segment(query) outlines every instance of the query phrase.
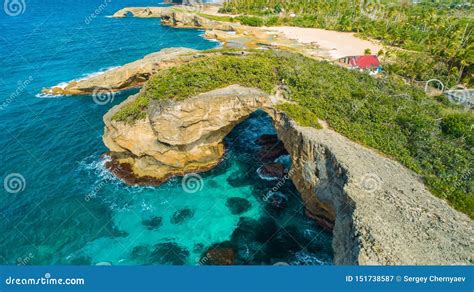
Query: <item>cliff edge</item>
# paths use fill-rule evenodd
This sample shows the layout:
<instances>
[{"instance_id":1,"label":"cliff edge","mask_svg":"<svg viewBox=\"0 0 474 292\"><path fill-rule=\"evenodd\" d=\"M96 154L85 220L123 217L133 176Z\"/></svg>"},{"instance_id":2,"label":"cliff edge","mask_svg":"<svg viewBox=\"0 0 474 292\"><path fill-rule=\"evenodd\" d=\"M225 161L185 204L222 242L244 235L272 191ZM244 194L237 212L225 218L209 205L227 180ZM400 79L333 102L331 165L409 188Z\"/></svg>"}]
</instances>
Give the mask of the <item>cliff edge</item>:
<instances>
[{"instance_id":1,"label":"cliff edge","mask_svg":"<svg viewBox=\"0 0 474 292\"><path fill-rule=\"evenodd\" d=\"M104 141L111 152L109 166L115 174L132 184L142 184L159 183L171 176L206 170L216 165L225 153L222 139L240 122L257 109L265 110L273 119L279 137L292 157L291 178L302 196L308 215L320 224L333 230L333 246L336 264L355 265L434 265L473 264L472 250L474 234L473 223L467 216L451 208L446 202L433 196L425 187L417 175L403 166L370 149L360 145L329 129L317 129L299 126L285 114L276 109L276 105L286 101L281 97L268 95L257 89L235 85L205 93L180 101L170 101L156 102L150 106L146 118L131 124L113 120L113 115L124 105L138 97L133 95L125 102L111 109L104 117L105 126Z\"/></svg>"}]
</instances>

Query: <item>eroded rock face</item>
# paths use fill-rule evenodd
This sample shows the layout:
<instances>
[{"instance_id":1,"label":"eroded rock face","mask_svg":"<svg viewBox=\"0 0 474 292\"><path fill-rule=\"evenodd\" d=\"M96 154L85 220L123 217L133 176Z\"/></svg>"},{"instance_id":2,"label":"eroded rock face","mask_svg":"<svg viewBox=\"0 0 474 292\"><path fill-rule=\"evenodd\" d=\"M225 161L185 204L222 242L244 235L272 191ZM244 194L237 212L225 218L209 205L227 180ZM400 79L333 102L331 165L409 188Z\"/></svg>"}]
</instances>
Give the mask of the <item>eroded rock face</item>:
<instances>
[{"instance_id":1,"label":"eroded rock face","mask_svg":"<svg viewBox=\"0 0 474 292\"><path fill-rule=\"evenodd\" d=\"M215 166L221 159L224 154L223 138L231 131L233 127L259 108L270 108L273 100L265 93L259 90L234 85L226 88L219 89L178 102L168 101L151 104L147 117L132 124L128 124L112 120L113 115L125 104L134 100L138 96L132 96L124 103L111 109L103 118L106 126L103 139L105 144L110 150L110 154L116 164L125 165L133 175L126 177L116 174L131 184L150 184L150 178L154 178L156 185L174 175L182 175L186 173L205 171Z\"/></svg>"},{"instance_id":2,"label":"eroded rock face","mask_svg":"<svg viewBox=\"0 0 474 292\"><path fill-rule=\"evenodd\" d=\"M189 6L179 6L178 8L174 7L130 7L124 8L116 12L112 17L120 18L130 16L140 18L160 18L163 25L175 26L175 27L198 28L214 28L218 30L233 30L233 24L210 20L195 13L196 9Z\"/></svg>"},{"instance_id":3,"label":"eroded rock face","mask_svg":"<svg viewBox=\"0 0 474 292\"><path fill-rule=\"evenodd\" d=\"M46 94L79 95L91 94L99 90L109 93L130 88L140 87L148 80L150 76L161 70L172 67L177 66L193 59L197 51L192 49L184 48L173 48L169 49L164 49L158 52L150 54L141 59L117 68L106 71L102 74L78 81L71 82L65 87L56 87L43 89L42 92Z\"/></svg>"},{"instance_id":4,"label":"eroded rock face","mask_svg":"<svg viewBox=\"0 0 474 292\"><path fill-rule=\"evenodd\" d=\"M324 224L333 224L333 246L336 264L382 265L436 265L473 264L472 246L474 237L473 222L464 214L453 209L444 201L433 196L415 174L400 164L356 143L329 129L318 130L311 128L300 127L283 114L275 112L273 116L278 134L292 158L291 178L301 194L307 209L307 214Z\"/></svg>"},{"instance_id":5,"label":"eroded rock face","mask_svg":"<svg viewBox=\"0 0 474 292\"><path fill-rule=\"evenodd\" d=\"M307 214L323 227L333 232L333 246L336 264L383 265L421 265L472 264L473 223L467 216L453 209L444 201L433 196L414 173L399 164L328 129L319 130L299 126L273 106L281 101L258 90L235 85L196 96L180 102L167 102L153 105L146 119L130 125L110 120L121 105L114 107L104 118L106 125L104 141L117 163L129 165L131 170L137 177L154 178L160 181L170 176L209 169L218 163L224 152L222 141L232 128L257 109L263 109L272 117L280 139L292 158L292 168L289 173L305 204ZM125 102L133 101L134 96Z\"/></svg>"}]
</instances>

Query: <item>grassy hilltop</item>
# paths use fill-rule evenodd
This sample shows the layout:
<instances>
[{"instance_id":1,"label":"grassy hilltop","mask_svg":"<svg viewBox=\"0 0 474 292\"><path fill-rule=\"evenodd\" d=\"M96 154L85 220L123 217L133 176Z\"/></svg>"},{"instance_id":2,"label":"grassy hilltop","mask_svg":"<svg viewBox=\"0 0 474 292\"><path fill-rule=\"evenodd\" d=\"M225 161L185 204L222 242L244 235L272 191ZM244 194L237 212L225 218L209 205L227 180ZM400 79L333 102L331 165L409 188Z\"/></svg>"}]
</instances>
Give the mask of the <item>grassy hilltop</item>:
<instances>
[{"instance_id":1,"label":"grassy hilltop","mask_svg":"<svg viewBox=\"0 0 474 292\"><path fill-rule=\"evenodd\" d=\"M332 128L353 140L378 150L396 159L422 176L425 182L434 194L446 200L455 208L474 218L473 176L474 162L473 147L474 141L473 114L451 104L442 98L427 97L423 91L407 84L396 78L374 78L366 74L348 70L328 62L318 61L295 54L275 51L255 51L248 55L216 55L199 58L192 62L159 72L148 81L143 92L135 102L124 106L112 119L131 123L146 116L147 107L151 100L181 100L197 94L237 83L246 86L256 87L272 94L278 86L285 88L293 102L280 107L300 124L306 126L318 127L317 117L327 121Z\"/></svg>"}]
</instances>

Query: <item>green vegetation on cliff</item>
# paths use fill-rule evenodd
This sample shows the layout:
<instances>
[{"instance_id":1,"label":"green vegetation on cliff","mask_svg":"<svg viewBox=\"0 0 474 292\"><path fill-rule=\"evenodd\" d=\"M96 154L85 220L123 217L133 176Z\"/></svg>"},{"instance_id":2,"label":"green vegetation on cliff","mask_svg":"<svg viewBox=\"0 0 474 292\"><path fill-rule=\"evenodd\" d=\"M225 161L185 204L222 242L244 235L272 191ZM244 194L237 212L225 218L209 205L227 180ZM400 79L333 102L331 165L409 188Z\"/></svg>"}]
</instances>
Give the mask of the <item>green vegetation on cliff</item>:
<instances>
[{"instance_id":1,"label":"green vegetation on cliff","mask_svg":"<svg viewBox=\"0 0 474 292\"><path fill-rule=\"evenodd\" d=\"M280 110L285 111L301 125L318 127L317 117L328 122L330 127L353 140L378 150L396 159L422 176L433 193L449 202L452 206L474 218L474 184L473 180L474 158L473 146L474 140L473 115L448 103L426 96L424 92L397 79L387 78L374 78L366 74L348 70L330 63L317 61L295 54L271 51L265 52L254 52L248 55L217 55L210 57L203 57L184 65L159 72L147 82L144 93L134 102L124 106L112 119L131 123L146 116L146 110L151 100L161 101L171 99L180 100L200 93L238 83L245 86L257 87L271 94L279 87L284 88L291 103L280 106Z\"/></svg>"},{"instance_id":2,"label":"green vegetation on cliff","mask_svg":"<svg viewBox=\"0 0 474 292\"><path fill-rule=\"evenodd\" d=\"M443 81L445 85L452 86L461 82L474 86L474 8L465 1L453 1L449 0L435 1L423 1L417 4L413 4L409 1L387 0L378 1L366 0L322 0L316 1L294 0L227 0L220 12L239 14L246 14L239 19L243 24L256 26L285 25L304 27L311 27L342 31L357 32L364 36L380 40L387 45L399 47L420 53L391 51L391 54L397 65L386 68L389 72L401 75L419 81L425 81L436 78Z\"/></svg>"}]
</instances>

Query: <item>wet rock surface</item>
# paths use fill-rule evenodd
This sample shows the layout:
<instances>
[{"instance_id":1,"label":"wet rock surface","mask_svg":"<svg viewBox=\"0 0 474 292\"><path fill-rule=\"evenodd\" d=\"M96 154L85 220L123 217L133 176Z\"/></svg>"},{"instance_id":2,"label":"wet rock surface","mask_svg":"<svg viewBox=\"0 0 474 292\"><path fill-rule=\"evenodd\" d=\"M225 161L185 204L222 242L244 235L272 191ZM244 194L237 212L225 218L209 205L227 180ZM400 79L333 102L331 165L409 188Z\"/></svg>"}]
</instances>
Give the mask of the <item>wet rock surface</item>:
<instances>
[{"instance_id":1,"label":"wet rock surface","mask_svg":"<svg viewBox=\"0 0 474 292\"><path fill-rule=\"evenodd\" d=\"M154 230L159 228L162 224L163 218L158 216L156 216L149 219L143 220L142 223L148 230Z\"/></svg>"},{"instance_id":2,"label":"wet rock surface","mask_svg":"<svg viewBox=\"0 0 474 292\"><path fill-rule=\"evenodd\" d=\"M190 209L186 208L188 209L184 209L176 211L173 215L170 221L173 224L181 224L194 216L194 211Z\"/></svg>"},{"instance_id":3,"label":"wet rock surface","mask_svg":"<svg viewBox=\"0 0 474 292\"><path fill-rule=\"evenodd\" d=\"M200 259L200 264L207 265L235 265L235 254L233 246L230 242L223 242L225 243L220 243L213 246L208 249Z\"/></svg>"},{"instance_id":4,"label":"wet rock surface","mask_svg":"<svg viewBox=\"0 0 474 292\"><path fill-rule=\"evenodd\" d=\"M232 197L227 200L226 205L229 209L233 215L239 215L245 212L251 208L251 203L247 200L243 198L236 197Z\"/></svg>"},{"instance_id":5,"label":"wet rock surface","mask_svg":"<svg viewBox=\"0 0 474 292\"><path fill-rule=\"evenodd\" d=\"M265 177L272 178L281 178L287 174L287 170L285 169L284 165L276 163L268 163L259 168L259 174Z\"/></svg>"}]
</instances>

